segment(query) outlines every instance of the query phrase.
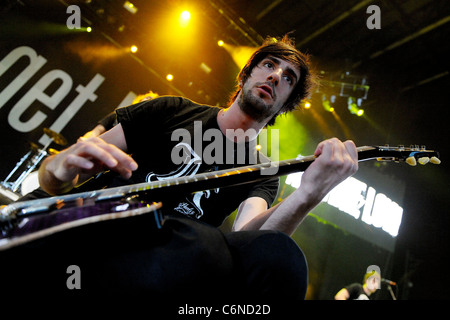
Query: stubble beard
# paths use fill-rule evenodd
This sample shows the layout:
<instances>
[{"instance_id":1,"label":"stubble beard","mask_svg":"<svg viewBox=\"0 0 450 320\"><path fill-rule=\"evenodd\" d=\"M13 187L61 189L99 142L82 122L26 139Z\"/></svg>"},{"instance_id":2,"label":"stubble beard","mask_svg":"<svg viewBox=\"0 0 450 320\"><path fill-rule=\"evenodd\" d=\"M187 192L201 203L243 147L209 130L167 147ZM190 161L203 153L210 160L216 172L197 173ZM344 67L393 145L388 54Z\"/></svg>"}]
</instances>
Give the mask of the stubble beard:
<instances>
[{"instance_id":1,"label":"stubble beard","mask_svg":"<svg viewBox=\"0 0 450 320\"><path fill-rule=\"evenodd\" d=\"M262 97L256 94L256 95L252 93L252 88L246 89L243 86L240 97L238 101L238 105L243 112L256 121L261 123L266 119L273 116L273 104L266 104Z\"/></svg>"}]
</instances>

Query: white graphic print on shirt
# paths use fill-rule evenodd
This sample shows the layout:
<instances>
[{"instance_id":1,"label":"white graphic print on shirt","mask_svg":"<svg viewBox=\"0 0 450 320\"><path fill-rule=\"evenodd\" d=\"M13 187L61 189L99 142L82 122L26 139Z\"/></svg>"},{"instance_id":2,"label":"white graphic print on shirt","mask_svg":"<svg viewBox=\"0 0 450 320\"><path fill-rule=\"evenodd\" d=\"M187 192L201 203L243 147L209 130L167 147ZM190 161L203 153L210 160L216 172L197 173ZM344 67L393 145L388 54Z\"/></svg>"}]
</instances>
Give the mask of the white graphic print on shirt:
<instances>
[{"instance_id":1,"label":"white graphic print on shirt","mask_svg":"<svg viewBox=\"0 0 450 320\"><path fill-rule=\"evenodd\" d=\"M146 182L161 181L173 178L185 176L191 177L197 173L201 165L201 159L188 143L179 142L174 148L182 149L186 156L186 159L190 159L186 163L182 163L177 169L166 174L159 174L152 172L148 173L146 177ZM186 202L181 202L173 209L183 214L199 219L204 215L200 202L203 197L209 198L211 194L211 190L202 191L196 192L185 198ZM218 194L220 188L214 189L214 193Z\"/></svg>"}]
</instances>

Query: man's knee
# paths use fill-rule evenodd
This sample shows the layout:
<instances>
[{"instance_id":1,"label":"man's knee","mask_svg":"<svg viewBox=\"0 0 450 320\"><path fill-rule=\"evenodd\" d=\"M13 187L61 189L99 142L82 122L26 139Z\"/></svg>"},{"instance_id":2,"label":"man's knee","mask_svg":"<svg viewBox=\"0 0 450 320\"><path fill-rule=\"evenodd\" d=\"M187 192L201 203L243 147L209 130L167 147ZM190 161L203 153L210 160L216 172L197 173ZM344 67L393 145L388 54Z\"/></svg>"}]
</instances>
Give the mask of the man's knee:
<instances>
[{"instance_id":1,"label":"man's knee","mask_svg":"<svg viewBox=\"0 0 450 320\"><path fill-rule=\"evenodd\" d=\"M259 292L263 295L276 297L285 295L297 299L303 299L306 293L308 274L307 262L303 253L294 240L285 234L277 231L252 231L250 232L241 234L237 233L228 237L231 245L235 248L241 264L241 270L246 278L249 288L255 288L249 290Z\"/></svg>"},{"instance_id":2,"label":"man's knee","mask_svg":"<svg viewBox=\"0 0 450 320\"><path fill-rule=\"evenodd\" d=\"M306 259L302 251L292 238L281 232L273 231L269 231L260 236L259 241L266 267L272 274L273 280L282 282L285 290L299 291L299 295L305 295L307 285L308 271Z\"/></svg>"}]
</instances>

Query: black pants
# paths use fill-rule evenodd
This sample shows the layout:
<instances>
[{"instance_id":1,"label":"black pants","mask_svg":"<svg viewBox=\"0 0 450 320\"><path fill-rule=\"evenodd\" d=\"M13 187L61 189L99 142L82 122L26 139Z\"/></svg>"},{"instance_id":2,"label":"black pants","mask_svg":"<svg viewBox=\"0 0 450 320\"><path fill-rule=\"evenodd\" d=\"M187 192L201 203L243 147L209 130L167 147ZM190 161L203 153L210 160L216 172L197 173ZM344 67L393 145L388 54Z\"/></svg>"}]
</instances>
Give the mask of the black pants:
<instances>
[{"instance_id":1,"label":"black pants","mask_svg":"<svg viewBox=\"0 0 450 320\"><path fill-rule=\"evenodd\" d=\"M29 296L45 294L62 296L99 295L145 295L155 298L194 301L232 299L287 298L291 300L304 300L307 284L307 264L302 252L292 239L283 233L271 231L252 231L224 234L215 228L182 216L169 216L161 230L150 229L152 215L143 215L129 218L98 223L76 228L15 248L0 253L0 273L2 290L21 296ZM69 266L77 266L79 273L74 272Z\"/></svg>"}]
</instances>

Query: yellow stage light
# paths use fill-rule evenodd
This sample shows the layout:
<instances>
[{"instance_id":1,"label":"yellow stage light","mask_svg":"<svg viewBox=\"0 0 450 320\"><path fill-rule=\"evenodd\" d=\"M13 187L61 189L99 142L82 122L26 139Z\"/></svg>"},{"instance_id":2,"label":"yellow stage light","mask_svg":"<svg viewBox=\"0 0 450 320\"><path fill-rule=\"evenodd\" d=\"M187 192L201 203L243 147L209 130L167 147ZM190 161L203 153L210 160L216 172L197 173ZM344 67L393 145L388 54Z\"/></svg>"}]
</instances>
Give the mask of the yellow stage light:
<instances>
[{"instance_id":1,"label":"yellow stage light","mask_svg":"<svg viewBox=\"0 0 450 320\"><path fill-rule=\"evenodd\" d=\"M307 109L311 108L311 103L309 102L305 102L304 104L304 108Z\"/></svg>"},{"instance_id":2,"label":"yellow stage light","mask_svg":"<svg viewBox=\"0 0 450 320\"><path fill-rule=\"evenodd\" d=\"M329 100L323 100L322 104L325 110L329 112L333 112L335 111L334 107L332 107Z\"/></svg>"},{"instance_id":3,"label":"yellow stage light","mask_svg":"<svg viewBox=\"0 0 450 320\"><path fill-rule=\"evenodd\" d=\"M135 5L128 1L125 1L125 2L123 6L126 10L133 14L136 14L137 10L138 10L137 7L133 6Z\"/></svg>"},{"instance_id":4,"label":"yellow stage light","mask_svg":"<svg viewBox=\"0 0 450 320\"><path fill-rule=\"evenodd\" d=\"M87 32L91 32L92 30L92 28L91 27L87 27L86 30Z\"/></svg>"},{"instance_id":5,"label":"yellow stage light","mask_svg":"<svg viewBox=\"0 0 450 320\"><path fill-rule=\"evenodd\" d=\"M222 47L224 45L224 41L220 40L219 40L217 44L218 44L218 46Z\"/></svg>"},{"instance_id":6,"label":"yellow stage light","mask_svg":"<svg viewBox=\"0 0 450 320\"><path fill-rule=\"evenodd\" d=\"M350 112L350 113L354 114L358 116L362 116L364 114L364 110L359 108L357 104L354 102L356 98L350 97L348 99L348 108Z\"/></svg>"},{"instance_id":7,"label":"yellow stage light","mask_svg":"<svg viewBox=\"0 0 450 320\"><path fill-rule=\"evenodd\" d=\"M173 76L172 74L167 74L166 78L168 81L172 81L174 77Z\"/></svg>"},{"instance_id":8,"label":"yellow stage light","mask_svg":"<svg viewBox=\"0 0 450 320\"><path fill-rule=\"evenodd\" d=\"M184 28L187 27L191 19L191 13L188 11L184 11L180 14L179 19L179 23L180 27Z\"/></svg>"},{"instance_id":9,"label":"yellow stage light","mask_svg":"<svg viewBox=\"0 0 450 320\"><path fill-rule=\"evenodd\" d=\"M211 67L210 67L203 62L200 65L200 67L205 73L210 74L212 70Z\"/></svg>"},{"instance_id":10,"label":"yellow stage light","mask_svg":"<svg viewBox=\"0 0 450 320\"><path fill-rule=\"evenodd\" d=\"M138 51L138 47L134 45L130 47L130 51L133 53L137 52Z\"/></svg>"},{"instance_id":11,"label":"yellow stage light","mask_svg":"<svg viewBox=\"0 0 450 320\"><path fill-rule=\"evenodd\" d=\"M223 47L231 56L236 65L240 68L244 67L246 63L253 53L255 52L256 48L247 46L238 46L227 43L226 43L222 41L223 45ZM219 43L218 41L218 45L220 45Z\"/></svg>"}]
</instances>

